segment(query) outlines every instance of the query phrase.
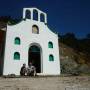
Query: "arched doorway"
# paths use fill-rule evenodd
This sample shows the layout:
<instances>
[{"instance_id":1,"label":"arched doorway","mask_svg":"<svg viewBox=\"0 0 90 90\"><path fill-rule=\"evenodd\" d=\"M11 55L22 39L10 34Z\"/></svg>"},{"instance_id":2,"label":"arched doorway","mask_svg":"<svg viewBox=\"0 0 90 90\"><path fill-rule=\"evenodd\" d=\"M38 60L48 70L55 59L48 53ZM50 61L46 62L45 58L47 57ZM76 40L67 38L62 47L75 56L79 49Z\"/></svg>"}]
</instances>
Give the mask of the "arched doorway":
<instances>
[{"instance_id":1,"label":"arched doorway","mask_svg":"<svg viewBox=\"0 0 90 90\"><path fill-rule=\"evenodd\" d=\"M41 73L41 48L40 47L36 45L32 45L31 47L30 45L28 56L29 54L28 59L28 65L31 61L32 63L36 68L36 71L37 73Z\"/></svg>"}]
</instances>

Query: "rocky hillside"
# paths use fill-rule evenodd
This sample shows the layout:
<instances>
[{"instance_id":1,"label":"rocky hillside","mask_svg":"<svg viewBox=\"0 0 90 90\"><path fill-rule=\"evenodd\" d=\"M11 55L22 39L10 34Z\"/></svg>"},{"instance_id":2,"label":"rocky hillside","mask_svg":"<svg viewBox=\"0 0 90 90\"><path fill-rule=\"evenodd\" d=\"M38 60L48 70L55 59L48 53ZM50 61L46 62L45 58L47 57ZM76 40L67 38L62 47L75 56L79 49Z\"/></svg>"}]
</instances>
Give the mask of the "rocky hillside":
<instances>
[{"instance_id":1,"label":"rocky hillside","mask_svg":"<svg viewBox=\"0 0 90 90\"><path fill-rule=\"evenodd\" d=\"M60 49L60 53L61 67L61 71L62 73L73 74L79 74L84 73L87 74L85 73L89 74L90 72L90 63L88 59L87 61L87 57L86 54L85 54L81 52L79 52L76 50L60 42L59 45Z\"/></svg>"}]
</instances>

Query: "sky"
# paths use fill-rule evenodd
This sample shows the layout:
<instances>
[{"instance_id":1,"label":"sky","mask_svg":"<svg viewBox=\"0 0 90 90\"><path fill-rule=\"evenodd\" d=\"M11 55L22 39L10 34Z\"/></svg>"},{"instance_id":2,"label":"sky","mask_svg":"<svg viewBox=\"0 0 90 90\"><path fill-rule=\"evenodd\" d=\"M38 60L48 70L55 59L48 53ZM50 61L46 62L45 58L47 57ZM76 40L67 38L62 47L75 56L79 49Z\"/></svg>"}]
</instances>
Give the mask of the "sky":
<instances>
[{"instance_id":1,"label":"sky","mask_svg":"<svg viewBox=\"0 0 90 90\"><path fill-rule=\"evenodd\" d=\"M35 7L47 13L48 17L48 24L51 30L55 31L56 32L57 32L62 35L68 33L68 32L75 33L76 37L80 38L84 38L88 33L90 33L90 5L90 0L0 0L0 16L10 16L14 18L18 18L22 17L23 8L26 7Z\"/></svg>"}]
</instances>

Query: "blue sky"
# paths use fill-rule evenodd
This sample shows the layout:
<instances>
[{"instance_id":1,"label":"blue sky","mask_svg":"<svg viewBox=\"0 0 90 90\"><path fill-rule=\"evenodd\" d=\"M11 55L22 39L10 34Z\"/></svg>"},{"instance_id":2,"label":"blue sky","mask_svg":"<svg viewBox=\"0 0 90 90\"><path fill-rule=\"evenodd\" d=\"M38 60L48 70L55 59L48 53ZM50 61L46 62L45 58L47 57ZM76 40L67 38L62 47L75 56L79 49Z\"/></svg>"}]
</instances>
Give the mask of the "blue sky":
<instances>
[{"instance_id":1,"label":"blue sky","mask_svg":"<svg viewBox=\"0 0 90 90\"><path fill-rule=\"evenodd\" d=\"M86 34L90 33L90 5L90 0L0 0L0 16L8 16L8 15L13 17L14 18L20 18L22 15L22 11L24 7L36 7L43 11L47 13L48 17L48 24L51 29L54 29L52 30L61 33L59 34L64 34L68 32L72 32L76 34L77 37L82 38L86 36Z\"/></svg>"}]
</instances>

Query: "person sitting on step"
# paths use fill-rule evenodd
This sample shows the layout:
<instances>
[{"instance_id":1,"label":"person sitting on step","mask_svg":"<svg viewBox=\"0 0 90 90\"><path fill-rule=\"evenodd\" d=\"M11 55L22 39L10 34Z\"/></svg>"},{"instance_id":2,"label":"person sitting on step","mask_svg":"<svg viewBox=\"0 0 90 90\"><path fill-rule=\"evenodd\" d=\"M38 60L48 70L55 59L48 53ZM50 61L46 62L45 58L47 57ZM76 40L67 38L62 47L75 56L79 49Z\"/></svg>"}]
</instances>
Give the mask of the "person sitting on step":
<instances>
[{"instance_id":1,"label":"person sitting on step","mask_svg":"<svg viewBox=\"0 0 90 90\"><path fill-rule=\"evenodd\" d=\"M20 73L21 76L25 76L26 70L26 65L25 62L21 68Z\"/></svg>"},{"instance_id":2,"label":"person sitting on step","mask_svg":"<svg viewBox=\"0 0 90 90\"><path fill-rule=\"evenodd\" d=\"M30 76L35 76L36 74L36 69L34 65L33 66L31 62L30 62L28 67L27 70L27 75Z\"/></svg>"}]
</instances>

